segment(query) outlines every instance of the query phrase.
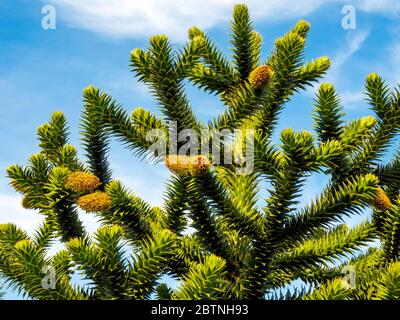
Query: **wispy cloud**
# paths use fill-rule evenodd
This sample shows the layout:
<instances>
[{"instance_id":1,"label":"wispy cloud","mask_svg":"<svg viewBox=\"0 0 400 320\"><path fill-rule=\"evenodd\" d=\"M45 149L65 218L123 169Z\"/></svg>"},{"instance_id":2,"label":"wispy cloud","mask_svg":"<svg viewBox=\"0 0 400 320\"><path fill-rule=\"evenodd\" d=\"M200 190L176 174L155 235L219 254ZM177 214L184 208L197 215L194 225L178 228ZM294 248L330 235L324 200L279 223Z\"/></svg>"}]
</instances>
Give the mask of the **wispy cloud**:
<instances>
[{"instance_id":1,"label":"wispy cloud","mask_svg":"<svg viewBox=\"0 0 400 320\"><path fill-rule=\"evenodd\" d=\"M142 36L147 37L157 33L167 33L173 39L177 41L185 41L187 28L193 25L197 25L205 29L210 28L229 19L233 5L241 1L233 0L177 0L173 1L165 0L151 0L143 1L121 0L117 2L113 0L45 0L46 4L53 3L58 9L57 14L71 26L114 37L135 37ZM297 1L283 0L279 1L269 0L260 1L256 0L243 1L249 6L254 18L262 17L267 21L276 21L305 16L317 10L322 6L328 3L336 3L340 5L349 5L349 0L337 0L333 1L319 0L311 0ZM400 15L400 3L392 0L355 0L350 3L360 10L385 15L396 16Z\"/></svg>"},{"instance_id":2,"label":"wispy cloud","mask_svg":"<svg viewBox=\"0 0 400 320\"><path fill-rule=\"evenodd\" d=\"M400 82L400 42L397 40L390 44L388 51L384 53L387 54L388 60L388 67L386 71L385 69L385 75L387 75L387 78L389 82L393 85L394 85Z\"/></svg>"},{"instance_id":3,"label":"wispy cloud","mask_svg":"<svg viewBox=\"0 0 400 320\"><path fill-rule=\"evenodd\" d=\"M165 0L156 0L141 1L121 0L117 2L113 0L82 0L78 1L70 0L49 0L59 9L56 13L70 25L87 30L116 37L127 37L150 36L156 33L166 33L178 42L186 39L186 30L193 25L197 25L205 29L212 27L219 23L226 21L230 18L233 5L237 3L237 0L177 0L173 1ZM325 1L319 0L310 0L293 2L288 0L274 1L270 0L262 1L251 0L246 2L255 17L263 17L271 21L275 21L294 17L303 16L317 9Z\"/></svg>"},{"instance_id":4,"label":"wispy cloud","mask_svg":"<svg viewBox=\"0 0 400 320\"><path fill-rule=\"evenodd\" d=\"M343 74L342 69L351 57L360 49L362 45L368 37L370 32L367 30L363 30L361 31L349 33L346 42L340 50L333 56L332 61L332 66L329 71L325 79L330 82L337 83L340 81L339 75Z\"/></svg>"},{"instance_id":5,"label":"wispy cloud","mask_svg":"<svg viewBox=\"0 0 400 320\"><path fill-rule=\"evenodd\" d=\"M383 14L389 16L399 16L400 12L400 2L395 0L357 0L353 2L353 4L357 8L366 12L371 12Z\"/></svg>"},{"instance_id":6,"label":"wispy cloud","mask_svg":"<svg viewBox=\"0 0 400 320\"><path fill-rule=\"evenodd\" d=\"M342 104L344 105L346 109L354 109L358 108L359 103L363 101L366 97L364 92L360 90L357 90L353 91L344 91L340 92L340 96Z\"/></svg>"},{"instance_id":7,"label":"wispy cloud","mask_svg":"<svg viewBox=\"0 0 400 320\"><path fill-rule=\"evenodd\" d=\"M323 82L329 82L334 84L336 88L340 88L345 71L346 65L351 59L356 52L360 49L370 34L370 30L360 30L348 34L346 41L339 51L336 52L331 60L331 66L326 76L324 77ZM351 90L341 91L339 89L342 104L348 109L352 109L355 105L363 100L364 96L363 92L359 90ZM319 86L318 83L306 91L307 95L314 97Z\"/></svg>"}]
</instances>

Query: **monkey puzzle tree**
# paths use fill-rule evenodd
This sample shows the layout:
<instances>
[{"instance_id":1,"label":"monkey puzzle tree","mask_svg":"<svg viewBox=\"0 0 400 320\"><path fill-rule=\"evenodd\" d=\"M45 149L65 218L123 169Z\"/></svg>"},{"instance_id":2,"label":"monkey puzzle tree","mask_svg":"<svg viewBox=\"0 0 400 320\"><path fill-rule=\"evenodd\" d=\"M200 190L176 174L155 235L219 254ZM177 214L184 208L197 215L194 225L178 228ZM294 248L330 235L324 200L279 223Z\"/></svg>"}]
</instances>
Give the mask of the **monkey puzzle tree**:
<instances>
[{"instance_id":1,"label":"monkey puzzle tree","mask_svg":"<svg viewBox=\"0 0 400 320\"><path fill-rule=\"evenodd\" d=\"M309 23L301 21L282 37L276 40L274 49L266 60L261 61L262 36L254 31L246 5L237 5L234 9L231 29L233 58L229 61L203 31L195 27L189 29L189 40L181 51L174 51L166 35L152 36L146 50L136 49L131 52L131 66L138 79L150 88L162 111L162 119L139 107L129 114L107 94L91 86L83 91L82 140L87 162L79 160L75 147L68 144L68 127L63 113L54 113L49 122L38 128L40 152L30 157L27 166L13 165L7 171L12 186L23 195L22 205L43 215L43 223L33 236L12 224L0 225L0 272L10 285L34 299L147 299L153 297L161 299L396 299L400 298L400 197L400 153L387 163L382 163L382 157L392 146L400 127L400 91L392 92L377 74L370 74L365 82L368 100L375 115L345 122L339 98L332 84L321 84L316 95L314 112L315 132L282 130L278 144L272 138L281 110L295 93L318 81L330 66L329 58L323 57L304 63L303 56ZM157 161L164 161L171 172L163 207L152 207L112 177L111 165L107 159L109 140L115 137L137 156L144 157L161 136L167 137L166 152L150 154ZM173 121L177 130L190 129L201 135L205 128L211 131L252 129L254 134L252 160L255 169L240 175L237 170L244 163L223 161L228 150L244 155L250 146L244 142L246 137L215 147L222 161L216 161L212 154L192 155L175 153L170 143L173 138L169 126ZM184 88L186 79L206 92L217 95L227 109L207 124L201 122L194 114ZM319 196L304 207L298 200L308 177L316 172L328 175L329 182ZM88 235L79 218L79 208L100 218L103 225L92 237ZM341 223L343 218L361 213L372 207L372 217L352 229ZM76 269L91 286L74 285L70 280ZM53 256L48 254L48 248L57 239L67 245ZM279 293L298 278L304 282L304 289ZM164 274L180 281L175 290L159 280ZM354 271L355 283L344 282L342 270L349 267ZM209 136L202 135L201 145L216 146ZM268 198L262 201L259 194L267 181ZM365 250L371 242L379 243L378 247ZM161 133L149 139L148 131ZM177 148L184 146L186 141L179 141Z\"/></svg>"}]
</instances>

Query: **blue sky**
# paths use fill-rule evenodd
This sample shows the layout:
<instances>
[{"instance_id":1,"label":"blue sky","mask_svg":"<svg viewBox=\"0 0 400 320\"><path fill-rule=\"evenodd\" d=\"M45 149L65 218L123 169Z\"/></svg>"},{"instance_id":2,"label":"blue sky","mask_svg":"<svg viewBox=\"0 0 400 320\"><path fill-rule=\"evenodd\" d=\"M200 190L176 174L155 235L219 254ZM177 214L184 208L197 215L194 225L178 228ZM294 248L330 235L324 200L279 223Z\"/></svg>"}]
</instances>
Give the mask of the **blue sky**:
<instances>
[{"instance_id":1,"label":"blue sky","mask_svg":"<svg viewBox=\"0 0 400 320\"><path fill-rule=\"evenodd\" d=\"M159 114L156 105L146 88L137 82L129 70L129 52L136 47L145 48L149 36L156 33L166 33L178 47L185 41L186 30L194 24L206 30L228 56L229 49L228 27L234 1L227 0L177 1L151 1L73 0L45 1L0 0L0 143L2 147L0 158L0 223L13 222L31 232L41 222L41 216L20 208L20 197L9 187L5 174L6 167L14 163L25 163L27 157L38 150L35 133L37 126L45 122L53 111L63 111L68 118L71 130L71 143L79 146L79 121L82 104L82 89L91 84L109 93L130 111L139 105ZM300 18L308 20L312 26L306 50L306 59L325 55L331 58L332 66L324 81L333 82L341 95L344 108L349 119L369 114L368 106L363 99L363 85L366 75L371 72L379 72L392 86L400 80L400 26L398 22L400 7L399 1L328 1L314 0L293 2L285 0L277 1L246 1L254 17L256 29L264 36L263 60L267 57L276 38L284 34ZM133 191L151 204L158 205L162 203L163 184L170 174L160 165L154 166L139 161L133 157L117 143L113 143L111 149L111 159L115 176L131 187ZM299 130L312 130L311 114L314 88L295 96L281 115L278 130L289 127ZM205 95L197 89L188 86L188 93L195 111L201 119L206 120L222 111L222 107L215 97ZM57 25L55 30L45 30L41 27L42 7L47 4L54 5L57 15ZM341 23L343 16L341 10L344 5L353 5L356 10L356 30L343 30ZM326 181L320 176L313 176L305 188L302 200L306 201L318 192ZM81 215L89 229L93 231L97 227L95 216ZM9 293L6 297L15 298L15 294Z\"/></svg>"}]
</instances>

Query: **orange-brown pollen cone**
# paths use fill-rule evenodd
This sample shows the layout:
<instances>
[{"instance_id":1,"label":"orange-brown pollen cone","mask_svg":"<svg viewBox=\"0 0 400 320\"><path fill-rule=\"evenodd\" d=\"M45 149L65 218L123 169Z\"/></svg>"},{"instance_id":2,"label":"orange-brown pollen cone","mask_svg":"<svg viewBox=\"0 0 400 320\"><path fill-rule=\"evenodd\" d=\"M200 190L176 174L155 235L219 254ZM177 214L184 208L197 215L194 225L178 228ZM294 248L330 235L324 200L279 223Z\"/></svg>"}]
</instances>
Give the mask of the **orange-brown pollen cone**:
<instances>
[{"instance_id":1,"label":"orange-brown pollen cone","mask_svg":"<svg viewBox=\"0 0 400 320\"><path fill-rule=\"evenodd\" d=\"M210 168L211 166L209 159L207 157L200 155L198 156L191 157L190 166L190 170L193 175L198 176L205 174Z\"/></svg>"},{"instance_id":2,"label":"orange-brown pollen cone","mask_svg":"<svg viewBox=\"0 0 400 320\"><path fill-rule=\"evenodd\" d=\"M78 199L77 204L80 208L87 212L101 212L106 210L110 208L112 202L110 197L107 193L103 192L96 192L86 195L82 196Z\"/></svg>"},{"instance_id":3,"label":"orange-brown pollen cone","mask_svg":"<svg viewBox=\"0 0 400 320\"><path fill-rule=\"evenodd\" d=\"M165 159L165 163L168 169L173 172L182 176L189 175L193 175L198 176L204 174L211 166L211 165L207 157L201 155L197 156L172 155L167 155Z\"/></svg>"},{"instance_id":4,"label":"orange-brown pollen cone","mask_svg":"<svg viewBox=\"0 0 400 320\"><path fill-rule=\"evenodd\" d=\"M255 89L260 89L264 87L268 84L271 77L271 75L272 71L270 67L266 65L264 65L256 68L251 72L248 79L251 86Z\"/></svg>"},{"instance_id":5,"label":"orange-brown pollen cone","mask_svg":"<svg viewBox=\"0 0 400 320\"><path fill-rule=\"evenodd\" d=\"M67 178L66 183L66 187L72 191L81 193L90 192L94 190L100 185L100 181L99 178L94 175L93 174L80 171L78 171L70 174Z\"/></svg>"},{"instance_id":6,"label":"orange-brown pollen cone","mask_svg":"<svg viewBox=\"0 0 400 320\"><path fill-rule=\"evenodd\" d=\"M374 207L379 210L383 210L382 211L391 209L392 205L392 204L389 198L385 192L382 188L379 188L378 187L376 196L373 202Z\"/></svg>"}]
</instances>

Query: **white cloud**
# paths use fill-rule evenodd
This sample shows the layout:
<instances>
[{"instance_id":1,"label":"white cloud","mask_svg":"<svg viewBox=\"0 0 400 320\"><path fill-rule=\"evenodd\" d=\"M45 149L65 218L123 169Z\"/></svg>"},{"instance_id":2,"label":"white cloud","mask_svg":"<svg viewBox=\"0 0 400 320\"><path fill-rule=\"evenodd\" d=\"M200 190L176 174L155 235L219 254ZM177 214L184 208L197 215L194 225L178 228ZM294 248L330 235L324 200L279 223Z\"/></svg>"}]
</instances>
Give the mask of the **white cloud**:
<instances>
[{"instance_id":1,"label":"white cloud","mask_svg":"<svg viewBox=\"0 0 400 320\"><path fill-rule=\"evenodd\" d=\"M85 229L89 235L90 236L92 236L102 224L99 221L99 217L92 213L87 213L82 210L78 209L79 218L85 228Z\"/></svg>"},{"instance_id":2,"label":"white cloud","mask_svg":"<svg viewBox=\"0 0 400 320\"><path fill-rule=\"evenodd\" d=\"M364 91L359 90L361 91L343 91L339 93L342 105L347 109L349 110L354 109L352 110L359 108L361 102L365 102L366 96L364 92Z\"/></svg>"},{"instance_id":3,"label":"white cloud","mask_svg":"<svg viewBox=\"0 0 400 320\"><path fill-rule=\"evenodd\" d=\"M380 13L385 15L398 16L400 12L400 2L396 0L357 0L359 1L354 1L354 6L359 9L368 12Z\"/></svg>"},{"instance_id":4,"label":"white cloud","mask_svg":"<svg viewBox=\"0 0 400 320\"><path fill-rule=\"evenodd\" d=\"M113 177L117 180L121 181L122 184L128 188L128 190L148 203L153 206L162 206L164 202L163 200L165 189L165 184L171 175L162 163L154 164L145 163L145 160L142 161L136 160L130 160L130 164L122 161L112 161ZM133 171L131 167L135 168Z\"/></svg>"},{"instance_id":5,"label":"white cloud","mask_svg":"<svg viewBox=\"0 0 400 320\"><path fill-rule=\"evenodd\" d=\"M17 195L0 194L0 224L13 223L24 230L31 235L40 224L43 220L43 216L34 211L22 208L21 203L21 196Z\"/></svg>"},{"instance_id":6,"label":"white cloud","mask_svg":"<svg viewBox=\"0 0 400 320\"><path fill-rule=\"evenodd\" d=\"M182 41L186 38L186 31L190 26L195 25L205 29L209 28L219 23L230 19L233 6L237 0L181 0L170 1L166 0L149 0L145 1L127 0L121 0L117 2L113 0L82 0L78 1L72 0L50 0L49 2L56 6L58 16L72 26L115 37L125 37L150 36L156 33L167 33L173 40ZM310 0L293 2L288 0L274 1L270 0L262 1L251 0L246 2L250 9L254 18L261 17L273 21L296 17L303 16L317 9L325 1L319 0Z\"/></svg>"},{"instance_id":7,"label":"white cloud","mask_svg":"<svg viewBox=\"0 0 400 320\"><path fill-rule=\"evenodd\" d=\"M31 235L35 232L38 226L43 222L44 218L38 211L24 209L21 205L21 196L16 194L17 195L5 194L0 194L0 224L12 223L16 225ZM89 214L82 212L84 211L79 210L79 217L83 224L89 234L93 234L97 229L100 225L97 217L93 214Z\"/></svg>"},{"instance_id":8,"label":"white cloud","mask_svg":"<svg viewBox=\"0 0 400 320\"><path fill-rule=\"evenodd\" d=\"M230 19L233 5L242 1L234 0L177 0L173 1L165 0L149 0L145 1L135 0L122 0L118 1L112 0L45 0L46 4L51 3L56 6L58 16L72 26L114 37L136 37L141 36L148 37L156 33L167 33L173 40L184 41L186 37L186 31L190 26L195 25L207 29ZM297 1L283 0L279 1L271 0L249 0L244 2L249 6L253 18L262 18L266 21L275 21L303 17L315 11L325 4L335 2L341 5L347 5L349 1L345 0L328 1L324 0L311 0ZM357 9L368 12L393 16L397 16L400 12L400 2L391 0L356 0L351 3ZM338 15L342 14L338 10Z\"/></svg>"}]
</instances>

